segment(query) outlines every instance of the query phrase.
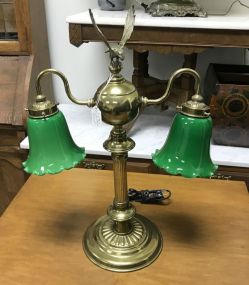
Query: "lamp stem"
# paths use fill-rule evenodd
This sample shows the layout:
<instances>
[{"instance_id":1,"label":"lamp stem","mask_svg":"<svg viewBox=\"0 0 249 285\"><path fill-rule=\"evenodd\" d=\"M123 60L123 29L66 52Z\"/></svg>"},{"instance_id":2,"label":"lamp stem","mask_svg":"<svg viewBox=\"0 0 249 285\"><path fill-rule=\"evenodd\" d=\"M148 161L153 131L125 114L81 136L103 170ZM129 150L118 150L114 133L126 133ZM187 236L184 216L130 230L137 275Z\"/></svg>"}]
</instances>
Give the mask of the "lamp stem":
<instances>
[{"instance_id":1,"label":"lamp stem","mask_svg":"<svg viewBox=\"0 0 249 285\"><path fill-rule=\"evenodd\" d=\"M115 195L113 205L108 208L108 214L114 222L114 229L116 233L121 235L126 234L130 232L132 228L130 221L135 215L135 208L129 203L127 187L127 166L128 151L132 149L135 145L134 141L127 137L126 131L124 130L122 126L114 126L109 139L104 143L104 148L110 152L113 160L114 188Z\"/></svg>"},{"instance_id":2,"label":"lamp stem","mask_svg":"<svg viewBox=\"0 0 249 285\"><path fill-rule=\"evenodd\" d=\"M114 184L115 196L113 204L113 209L118 210L120 215L126 216L126 212L129 208L129 204L127 188L127 167L126 169L127 161L127 157L128 157L127 153L121 154L117 154L113 153L112 156L113 161L114 177ZM132 226L130 222L131 217L129 214L124 221L115 221L114 226L114 230L119 234L126 234L130 232L132 228ZM135 210L134 213L135 215Z\"/></svg>"},{"instance_id":3,"label":"lamp stem","mask_svg":"<svg viewBox=\"0 0 249 285\"><path fill-rule=\"evenodd\" d=\"M128 203L127 182L127 172L126 167L127 153L122 154L118 154L114 153L112 155L113 162L114 178L114 187L115 193L114 204L115 208L122 210L123 209L127 207Z\"/></svg>"},{"instance_id":4,"label":"lamp stem","mask_svg":"<svg viewBox=\"0 0 249 285\"><path fill-rule=\"evenodd\" d=\"M113 204L107 209L107 215L102 217L89 227L83 239L83 246L86 254L92 261L101 267L109 270L121 272L137 270L148 265L156 259L160 253L162 248L162 238L160 233L153 223L142 216L136 215L134 206L128 201L127 180L127 171L126 167L128 154L128 151L135 147L135 143L131 138L127 137L126 132L121 125L115 125L110 135L109 139L104 142L104 148L111 152L113 163L115 196Z\"/></svg>"}]
</instances>

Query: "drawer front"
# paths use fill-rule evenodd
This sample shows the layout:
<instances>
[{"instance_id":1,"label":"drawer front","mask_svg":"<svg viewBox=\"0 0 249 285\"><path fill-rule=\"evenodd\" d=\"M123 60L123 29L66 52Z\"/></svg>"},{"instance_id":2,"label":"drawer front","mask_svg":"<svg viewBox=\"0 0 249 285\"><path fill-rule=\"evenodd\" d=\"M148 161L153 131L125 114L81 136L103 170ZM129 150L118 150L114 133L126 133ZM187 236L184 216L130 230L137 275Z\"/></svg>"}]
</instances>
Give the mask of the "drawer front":
<instances>
[{"instance_id":1,"label":"drawer front","mask_svg":"<svg viewBox=\"0 0 249 285\"><path fill-rule=\"evenodd\" d=\"M96 158L92 157L94 158L89 158L84 161L77 166L81 168L93 169L97 169L112 170L113 168L113 160L112 162L111 158L106 158L102 159L100 158ZM127 165L127 171L130 172L150 173L151 171L151 162L145 162L137 160L138 161L130 161L128 158Z\"/></svg>"},{"instance_id":2,"label":"drawer front","mask_svg":"<svg viewBox=\"0 0 249 285\"><path fill-rule=\"evenodd\" d=\"M249 168L232 167L226 166L219 166L219 168L215 174L212 178L213 179L229 180L244 181L247 185L248 190L249 188ZM130 172L151 173L156 174L162 174L169 175L162 170L158 168L153 164L152 160L146 159L135 159L129 158L127 161L127 171ZM102 158L101 156L90 156L85 161L78 165L78 167L93 169L97 169L112 170L113 168L113 163L111 157L106 157Z\"/></svg>"}]
</instances>

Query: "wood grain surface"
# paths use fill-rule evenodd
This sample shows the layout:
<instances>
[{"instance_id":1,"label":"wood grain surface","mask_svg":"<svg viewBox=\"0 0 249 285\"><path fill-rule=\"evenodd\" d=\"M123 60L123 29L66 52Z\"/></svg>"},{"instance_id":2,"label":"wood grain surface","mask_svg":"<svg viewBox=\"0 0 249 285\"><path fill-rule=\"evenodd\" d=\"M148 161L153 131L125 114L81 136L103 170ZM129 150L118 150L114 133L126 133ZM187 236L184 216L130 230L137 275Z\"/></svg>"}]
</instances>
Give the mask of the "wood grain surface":
<instances>
[{"instance_id":1,"label":"wood grain surface","mask_svg":"<svg viewBox=\"0 0 249 285\"><path fill-rule=\"evenodd\" d=\"M127 46L133 46L143 46L145 50L153 50L153 47L177 47L182 48L177 51L188 54L194 52L198 52L205 48L216 47L224 47L249 48L249 30L215 29L184 28L158 27L135 26L132 36L127 42ZM102 41L93 26L88 24L79 24L69 23L69 32L71 44L78 46L87 42L98 42ZM109 42L119 42L122 36L123 30L123 26L105 25L99 25L99 27L106 37ZM187 47L186 50L183 48Z\"/></svg>"},{"instance_id":2,"label":"wood grain surface","mask_svg":"<svg viewBox=\"0 0 249 285\"><path fill-rule=\"evenodd\" d=\"M32 175L0 219L0 284L10 285L15 284L78 284L95 285L100 284L121 285L132 284L155 285L160 284L175 285L179 284L246 285L249 279L249 219L248 195L244 182L225 181L198 179L188 179L152 174L128 173L128 183L130 187L141 189L167 188L174 192L171 201L168 205L150 205L136 204L137 212L152 220L161 230L164 240L164 248L158 259L150 266L137 272L125 273L114 273L98 268L87 259L82 250L82 236L88 225L106 212L106 208L111 202L113 198L113 183L111 171L78 169L73 169L54 176L50 175L39 177Z\"/></svg>"}]
</instances>

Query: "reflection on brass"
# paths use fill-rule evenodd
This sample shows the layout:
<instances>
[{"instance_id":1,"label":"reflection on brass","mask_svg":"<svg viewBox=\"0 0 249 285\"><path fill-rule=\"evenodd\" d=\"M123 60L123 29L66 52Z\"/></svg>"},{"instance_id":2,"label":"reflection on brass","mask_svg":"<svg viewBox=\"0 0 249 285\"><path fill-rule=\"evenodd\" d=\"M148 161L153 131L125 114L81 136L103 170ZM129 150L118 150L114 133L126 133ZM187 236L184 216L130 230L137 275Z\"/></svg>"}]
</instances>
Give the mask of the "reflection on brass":
<instances>
[{"instance_id":1,"label":"reflection on brass","mask_svg":"<svg viewBox=\"0 0 249 285\"><path fill-rule=\"evenodd\" d=\"M206 118L210 116L210 107L203 102L203 97L198 94L192 96L192 99L182 104L181 106L177 107L178 111L179 111L183 114L187 115L188 116L200 118Z\"/></svg>"},{"instance_id":2,"label":"reflection on brass","mask_svg":"<svg viewBox=\"0 0 249 285\"><path fill-rule=\"evenodd\" d=\"M39 73L39 74L36 81L36 90L37 94L35 103L28 107L27 111L28 111L30 116L34 118L48 117L49 116L53 115L58 112L57 104L48 100L46 96L42 93L41 84L41 80L45 75L50 74L54 74L58 76L62 79L64 85L65 91L69 99L75 103L81 105L85 105L91 107L95 105L94 99L85 100L81 100L83 101L77 99L72 95L68 81L64 74L54 69L46 69Z\"/></svg>"},{"instance_id":3,"label":"reflection on brass","mask_svg":"<svg viewBox=\"0 0 249 285\"><path fill-rule=\"evenodd\" d=\"M109 139L104 142L104 145L103 145L106 150L112 153L121 154L127 152L131 150L135 147L135 143L131 138L127 138L127 136L126 132L123 128L122 126L115 126L111 132L110 137Z\"/></svg>"},{"instance_id":4,"label":"reflection on brass","mask_svg":"<svg viewBox=\"0 0 249 285\"><path fill-rule=\"evenodd\" d=\"M27 111L29 112L29 116L33 118L43 118L51 116L58 112L57 104L47 99L45 95L41 94L40 94L36 96L36 101L32 105L28 107Z\"/></svg>"},{"instance_id":5,"label":"reflection on brass","mask_svg":"<svg viewBox=\"0 0 249 285\"><path fill-rule=\"evenodd\" d=\"M112 205L108 209L107 214L99 219L89 227L84 236L83 241L84 250L89 259L97 265L108 270L120 272L125 272L140 269L152 263L159 255L162 249L162 237L156 226L146 218L135 213L135 208L129 201L127 187L127 171L126 167L127 163L128 152L135 147L135 142L130 138L127 135L124 125L135 119L139 114L142 106L153 105L162 103L167 97L173 82L175 78L182 74L190 74L194 77L196 84L195 88L197 99L199 95L200 84L199 75L193 70L184 68L178 71L173 74L164 95L160 98L155 100L150 100L145 97L140 97L134 85L123 78L120 73L122 66L120 60L123 60L123 45L128 39L133 29L134 21L134 9L131 9L128 14L121 43L117 48L114 48L106 41L109 50L110 58L110 64L109 69L111 73L110 79L99 87L93 99L84 101L80 101L73 97L70 91L68 83L64 75L57 71L53 70L46 70L41 74L50 73L54 73L58 75L62 78L68 98L78 104L85 105L89 107L95 105L100 109L103 121L113 126L110 136L104 143L104 148L110 152L113 160L114 180L114 200ZM40 76L37 82L37 89L39 95L41 92L39 81ZM90 13L94 25L97 31L99 31L92 14ZM102 39L104 36L100 30Z\"/></svg>"},{"instance_id":6,"label":"reflection on brass","mask_svg":"<svg viewBox=\"0 0 249 285\"><path fill-rule=\"evenodd\" d=\"M94 97L97 105L101 112L102 116L102 120L107 123L113 125L123 125L131 121L137 117L141 103L138 93L134 85L130 82L123 78L122 74L116 74L116 69L112 70L113 74L112 79L107 86L105 81L98 89Z\"/></svg>"},{"instance_id":7,"label":"reflection on brass","mask_svg":"<svg viewBox=\"0 0 249 285\"><path fill-rule=\"evenodd\" d=\"M160 233L153 223L144 217L137 214L130 222L131 226L131 231L124 234L120 234L113 230L115 222L107 216L103 216L92 225L88 229L84 236L83 243L83 247L86 254L93 263L105 269L120 272L126 272L140 269L150 264L157 258L161 251L162 247L162 238Z\"/></svg>"},{"instance_id":8,"label":"reflection on brass","mask_svg":"<svg viewBox=\"0 0 249 285\"><path fill-rule=\"evenodd\" d=\"M172 16L181 17L188 16L205 17L207 16L207 12L203 10L200 6L193 1L191 0L160 0L150 4L146 9L146 12L150 14L155 17L168 16Z\"/></svg>"}]
</instances>

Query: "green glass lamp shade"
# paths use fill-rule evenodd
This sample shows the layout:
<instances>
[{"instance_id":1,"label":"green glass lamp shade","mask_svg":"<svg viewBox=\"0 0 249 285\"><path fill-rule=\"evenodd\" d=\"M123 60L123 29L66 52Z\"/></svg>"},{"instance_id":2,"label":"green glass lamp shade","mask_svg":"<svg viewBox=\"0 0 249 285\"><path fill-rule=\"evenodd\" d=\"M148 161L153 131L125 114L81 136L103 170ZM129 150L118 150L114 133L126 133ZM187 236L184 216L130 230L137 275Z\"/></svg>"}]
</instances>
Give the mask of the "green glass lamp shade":
<instances>
[{"instance_id":1,"label":"green glass lamp shade","mask_svg":"<svg viewBox=\"0 0 249 285\"><path fill-rule=\"evenodd\" d=\"M210 157L210 141L212 130L212 121L210 117L206 118L196 118L184 115L185 114L178 113L175 117L173 123L166 141L162 148L156 151L152 156L153 162L160 168L171 174L180 175L187 177L208 177L212 176L217 168L213 163Z\"/></svg>"},{"instance_id":2,"label":"green glass lamp shade","mask_svg":"<svg viewBox=\"0 0 249 285\"><path fill-rule=\"evenodd\" d=\"M74 142L69 131L65 118L61 111L57 111L54 115L44 118L35 118L29 117L27 121L27 127L29 140L30 150L28 158L23 164L24 168L26 172L38 175L51 174L59 173L65 169L69 169L73 167L85 158L85 149L77 146Z\"/></svg>"}]
</instances>

